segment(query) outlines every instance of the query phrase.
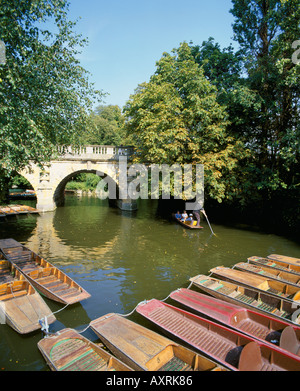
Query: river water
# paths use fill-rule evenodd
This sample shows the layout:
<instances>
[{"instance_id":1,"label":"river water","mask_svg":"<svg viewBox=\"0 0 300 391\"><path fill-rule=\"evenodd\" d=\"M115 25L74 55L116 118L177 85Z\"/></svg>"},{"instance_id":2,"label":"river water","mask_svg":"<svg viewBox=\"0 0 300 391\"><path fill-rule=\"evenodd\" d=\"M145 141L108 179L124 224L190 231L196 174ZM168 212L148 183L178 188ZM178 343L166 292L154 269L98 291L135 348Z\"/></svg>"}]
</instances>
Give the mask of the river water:
<instances>
[{"instance_id":1,"label":"river water","mask_svg":"<svg viewBox=\"0 0 300 391\"><path fill-rule=\"evenodd\" d=\"M65 205L52 212L36 215L12 217L4 221L0 221L0 239L13 238L26 246L60 268L90 293L91 298L63 309L63 305L44 299L52 311L56 313L57 321L50 325L50 332L55 332L66 327L84 331L83 335L96 342L97 338L88 326L91 320L110 312L125 314L131 313L138 303L146 299L165 299L172 291L189 285L189 278L198 274L208 274L211 268L220 265L231 266L254 255L265 257L273 252L300 258L300 244L282 237L260 232L217 225L210 221L215 235L213 235L206 222L201 220L204 230L186 230L168 218L159 216L157 212L157 201L149 200L140 201L138 211L131 213L108 207L107 202L96 198L67 196ZM42 337L42 332L38 331L25 336L19 335L5 324L0 326L0 370L40 371L49 370L36 344ZM141 321L135 311L129 318L136 321ZM25 202L34 206L31 202Z\"/></svg>"}]
</instances>

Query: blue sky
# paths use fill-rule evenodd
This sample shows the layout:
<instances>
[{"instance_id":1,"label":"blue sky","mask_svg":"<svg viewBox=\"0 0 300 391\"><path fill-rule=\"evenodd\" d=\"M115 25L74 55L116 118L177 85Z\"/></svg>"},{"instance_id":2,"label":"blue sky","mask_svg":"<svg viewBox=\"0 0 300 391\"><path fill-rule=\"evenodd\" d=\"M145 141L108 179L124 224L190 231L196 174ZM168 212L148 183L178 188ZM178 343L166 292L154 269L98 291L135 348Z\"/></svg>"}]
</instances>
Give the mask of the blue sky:
<instances>
[{"instance_id":1,"label":"blue sky","mask_svg":"<svg viewBox=\"0 0 300 391\"><path fill-rule=\"evenodd\" d=\"M113 104L123 107L135 89L140 83L149 81L150 76L155 72L155 65L164 52L170 52L174 48L178 48L181 42L185 41L200 44L211 36L220 44L221 48L234 44L232 28L233 18L229 11L232 6L231 0L148 0L70 0L70 6L69 19L74 20L81 18L77 24L76 31L82 33L83 37L88 38L89 44L82 52L79 58L83 67L91 73L91 80L95 85L95 89L100 89L110 94L105 99L104 104Z\"/></svg>"}]
</instances>

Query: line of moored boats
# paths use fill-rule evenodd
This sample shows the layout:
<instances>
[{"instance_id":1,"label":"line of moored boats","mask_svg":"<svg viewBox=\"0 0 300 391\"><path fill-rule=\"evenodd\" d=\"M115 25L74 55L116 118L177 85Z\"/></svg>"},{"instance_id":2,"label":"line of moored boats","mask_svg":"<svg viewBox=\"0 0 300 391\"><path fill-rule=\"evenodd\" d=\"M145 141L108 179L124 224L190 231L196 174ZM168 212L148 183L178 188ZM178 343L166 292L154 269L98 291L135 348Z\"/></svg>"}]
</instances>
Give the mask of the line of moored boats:
<instances>
[{"instance_id":1,"label":"line of moored boats","mask_svg":"<svg viewBox=\"0 0 300 391\"><path fill-rule=\"evenodd\" d=\"M57 371L133 371L235 371L239 370L268 371L300 371L300 259L277 255L270 255L266 258L250 257L247 262L240 262L230 268L220 266L210 270L210 275L199 275L192 277L188 288L181 288L171 293L168 298L171 303L154 299L139 303L136 308L137 313L152 323L157 332L129 319L124 315L110 313L91 321L89 325L105 346L106 350L100 344L94 343L73 329L67 328L53 334L49 333L38 342L38 347L50 368ZM62 304L72 304L90 297L89 293L59 269L13 239L0 240L0 309L8 324L18 332L24 334L41 328L41 319L46 318L49 325L55 321L55 317L39 293Z\"/></svg>"}]
</instances>

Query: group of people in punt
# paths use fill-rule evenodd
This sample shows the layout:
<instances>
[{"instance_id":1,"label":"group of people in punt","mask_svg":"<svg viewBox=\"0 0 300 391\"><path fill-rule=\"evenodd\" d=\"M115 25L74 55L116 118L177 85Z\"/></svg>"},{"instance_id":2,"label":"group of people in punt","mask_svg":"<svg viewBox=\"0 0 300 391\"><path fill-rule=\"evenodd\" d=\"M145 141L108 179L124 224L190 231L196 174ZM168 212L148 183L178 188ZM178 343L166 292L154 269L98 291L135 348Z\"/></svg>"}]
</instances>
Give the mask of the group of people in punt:
<instances>
[{"instance_id":1,"label":"group of people in punt","mask_svg":"<svg viewBox=\"0 0 300 391\"><path fill-rule=\"evenodd\" d=\"M176 218L181 220L183 222L190 222L189 224L193 225L194 223L194 217L197 222L196 226L199 227L200 225L200 210L194 211L188 215L186 211L184 209L183 213L180 213L178 210L177 213L175 215Z\"/></svg>"}]
</instances>

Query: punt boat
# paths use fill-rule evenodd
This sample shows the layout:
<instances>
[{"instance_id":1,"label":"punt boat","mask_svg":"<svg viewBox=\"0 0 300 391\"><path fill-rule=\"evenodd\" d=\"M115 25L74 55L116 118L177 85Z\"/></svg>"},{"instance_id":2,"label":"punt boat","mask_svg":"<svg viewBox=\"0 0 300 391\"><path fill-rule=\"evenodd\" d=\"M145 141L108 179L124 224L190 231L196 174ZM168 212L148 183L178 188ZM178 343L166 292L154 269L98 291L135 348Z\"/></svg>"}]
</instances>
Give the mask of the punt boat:
<instances>
[{"instance_id":1,"label":"punt boat","mask_svg":"<svg viewBox=\"0 0 300 391\"><path fill-rule=\"evenodd\" d=\"M58 268L21 244L13 239L5 239L0 241L0 248L5 258L13 264L28 280L37 290L41 294L50 299L63 304L73 304L88 298L91 296L78 284Z\"/></svg>"},{"instance_id":2,"label":"punt boat","mask_svg":"<svg viewBox=\"0 0 300 391\"><path fill-rule=\"evenodd\" d=\"M175 217L175 215L173 215L174 220L180 225L188 229L203 229L203 227L201 226L197 226L197 221L181 221L181 219Z\"/></svg>"},{"instance_id":3,"label":"punt boat","mask_svg":"<svg viewBox=\"0 0 300 391\"><path fill-rule=\"evenodd\" d=\"M240 332L262 341L273 346L277 346L281 349L287 350L291 353L300 356L300 328L295 325L290 325L289 323L255 311L241 307L189 289L181 288L171 293L170 297L187 308L208 317L214 321L219 322ZM287 332L287 328L293 329Z\"/></svg>"},{"instance_id":4,"label":"punt boat","mask_svg":"<svg viewBox=\"0 0 300 391\"><path fill-rule=\"evenodd\" d=\"M269 259L274 260L290 264L295 265L296 265L300 266L300 258L291 257L282 255L274 254L272 254L266 257Z\"/></svg>"},{"instance_id":5,"label":"punt boat","mask_svg":"<svg viewBox=\"0 0 300 391\"><path fill-rule=\"evenodd\" d=\"M292 285L276 281L273 279L247 272L232 269L227 267L223 267L219 266L214 268L209 271L219 277L228 281L239 284L259 290L271 295L276 296L300 306L300 287L296 287Z\"/></svg>"},{"instance_id":6,"label":"punt boat","mask_svg":"<svg viewBox=\"0 0 300 391\"><path fill-rule=\"evenodd\" d=\"M270 278L283 283L293 285L299 288L300 288L300 275L295 275L290 273L277 270L266 267L244 262L241 262L234 265L233 268L236 269L243 271L252 273Z\"/></svg>"},{"instance_id":7,"label":"punt boat","mask_svg":"<svg viewBox=\"0 0 300 391\"><path fill-rule=\"evenodd\" d=\"M92 329L113 354L130 367L138 371L226 371L228 369L199 354L196 353L166 338L155 332L129 320L117 314L111 313L94 320L90 324Z\"/></svg>"},{"instance_id":8,"label":"punt boat","mask_svg":"<svg viewBox=\"0 0 300 391\"><path fill-rule=\"evenodd\" d=\"M299 325L300 321L299 312L296 305L290 301L284 300L278 296L272 296L262 291L257 290L208 276L204 275L200 275L190 278L190 281L197 287L209 294L219 299L251 309L283 320L291 324Z\"/></svg>"},{"instance_id":9,"label":"punt boat","mask_svg":"<svg viewBox=\"0 0 300 391\"><path fill-rule=\"evenodd\" d=\"M234 330L195 315L155 299L153 299L145 303L140 303L137 308L137 312L153 323L164 331L183 341L199 351L232 370L279 371L300 371L300 360L290 353L281 351L271 346L261 342Z\"/></svg>"},{"instance_id":10,"label":"punt boat","mask_svg":"<svg viewBox=\"0 0 300 391\"><path fill-rule=\"evenodd\" d=\"M32 332L41 328L39 321L43 318L47 317L48 324L53 323L56 319L51 310L29 282L11 263L6 260L1 259L0 264L0 324L7 324L20 334L26 334Z\"/></svg>"},{"instance_id":11,"label":"punt boat","mask_svg":"<svg viewBox=\"0 0 300 391\"><path fill-rule=\"evenodd\" d=\"M131 371L133 370L121 362L99 346L78 333L76 330L67 328L60 331L53 335L44 338L38 342L38 347L45 360L52 371Z\"/></svg>"},{"instance_id":12,"label":"punt boat","mask_svg":"<svg viewBox=\"0 0 300 391\"><path fill-rule=\"evenodd\" d=\"M300 276L300 265L296 265L290 264L283 262L255 256L253 256L248 258L248 262L255 264L262 265L262 266L291 273Z\"/></svg>"}]
</instances>

